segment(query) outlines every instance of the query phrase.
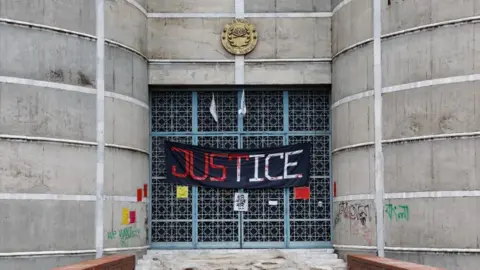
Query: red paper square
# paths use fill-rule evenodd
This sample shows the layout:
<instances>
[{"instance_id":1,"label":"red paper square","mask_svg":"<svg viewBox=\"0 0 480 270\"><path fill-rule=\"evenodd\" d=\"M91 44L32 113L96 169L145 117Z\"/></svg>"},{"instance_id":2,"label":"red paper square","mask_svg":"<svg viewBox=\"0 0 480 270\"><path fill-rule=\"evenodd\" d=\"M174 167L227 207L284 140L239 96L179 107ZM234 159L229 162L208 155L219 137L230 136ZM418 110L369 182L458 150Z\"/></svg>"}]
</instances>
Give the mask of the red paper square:
<instances>
[{"instance_id":1,"label":"red paper square","mask_svg":"<svg viewBox=\"0 0 480 270\"><path fill-rule=\"evenodd\" d=\"M144 184L143 191L143 195L146 199L148 196L147 197L148 192L148 185L146 184Z\"/></svg>"},{"instance_id":2,"label":"red paper square","mask_svg":"<svg viewBox=\"0 0 480 270\"><path fill-rule=\"evenodd\" d=\"M128 223L132 224L136 222L136 211L130 211L129 214L130 222Z\"/></svg>"},{"instance_id":3,"label":"red paper square","mask_svg":"<svg viewBox=\"0 0 480 270\"><path fill-rule=\"evenodd\" d=\"M294 198L297 199L306 199L306 200L310 199L310 188L308 187L295 187L294 190Z\"/></svg>"},{"instance_id":4,"label":"red paper square","mask_svg":"<svg viewBox=\"0 0 480 270\"><path fill-rule=\"evenodd\" d=\"M142 200L142 193L143 193L142 189L137 189L137 202L141 202Z\"/></svg>"}]
</instances>

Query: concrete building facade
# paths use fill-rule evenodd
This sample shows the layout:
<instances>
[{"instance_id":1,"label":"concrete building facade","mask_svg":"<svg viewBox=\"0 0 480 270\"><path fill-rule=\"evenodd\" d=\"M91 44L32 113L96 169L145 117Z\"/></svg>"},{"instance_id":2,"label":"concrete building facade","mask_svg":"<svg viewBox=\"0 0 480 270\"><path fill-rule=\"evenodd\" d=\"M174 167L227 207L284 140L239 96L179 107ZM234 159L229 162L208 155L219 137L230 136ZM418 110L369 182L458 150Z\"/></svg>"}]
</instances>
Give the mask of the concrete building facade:
<instances>
[{"instance_id":1,"label":"concrete building facade","mask_svg":"<svg viewBox=\"0 0 480 270\"><path fill-rule=\"evenodd\" d=\"M143 251L150 246L160 248L313 248L333 246L342 255L348 252L376 252L376 242L374 162L372 4L370 0L257 1L245 0L216 1L105 0L105 185L104 246L107 252ZM96 93L95 0L0 0L0 224L0 269L46 269L91 257L95 248ZM388 257L453 269L473 269L480 260L478 210L480 163L475 154L480 151L479 77L480 0L384 0L382 4L383 131L385 180L385 244ZM228 209L232 191L210 191L191 188L188 201L176 201L173 187L162 185L162 141L166 138L209 146L229 148L265 147L309 140L318 147L313 154L312 201L301 205L294 201L289 190L251 193L259 210L248 216L234 215ZM255 25L259 38L255 49L245 56L233 56L222 47L221 35L224 25L235 18L246 18ZM222 123L215 126L208 117L208 107L212 93L216 95ZM236 118L241 89L246 89L248 118ZM150 200L137 202L136 192L148 183ZM137 213L134 224L122 224L124 209ZM281 206L274 210L262 208L272 198L277 198ZM213 229L221 220L220 231Z\"/></svg>"}]
</instances>

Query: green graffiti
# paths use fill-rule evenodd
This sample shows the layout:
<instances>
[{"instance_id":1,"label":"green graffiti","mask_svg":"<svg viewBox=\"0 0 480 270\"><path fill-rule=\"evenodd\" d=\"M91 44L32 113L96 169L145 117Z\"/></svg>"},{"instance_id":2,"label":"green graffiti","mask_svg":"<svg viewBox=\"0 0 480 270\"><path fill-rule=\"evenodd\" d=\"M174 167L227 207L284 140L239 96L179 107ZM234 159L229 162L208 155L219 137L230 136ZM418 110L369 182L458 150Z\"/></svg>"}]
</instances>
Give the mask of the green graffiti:
<instances>
[{"instance_id":1,"label":"green graffiti","mask_svg":"<svg viewBox=\"0 0 480 270\"><path fill-rule=\"evenodd\" d=\"M385 207L385 214L386 212L390 220L394 219L398 221L400 220L404 220L408 221L409 219L409 207L406 205L398 205L396 206L392 204L386 204Z\"/></svg>"},{"instance_id":2,"label":"green graffiti","mask_svg":"<svg viewBox=\"0 0 480 270\"><path fill-rule=\"evenodd\" d=\"M140 229L137 229L132 227L128 227L117 231L112 231L107 233L107 237L109 240L113 240L117 239L117 236L119 236L121 247L128 247L128 241L126 240L136 237L138 237L140 233Z\"/></svg>"}]
</instances>

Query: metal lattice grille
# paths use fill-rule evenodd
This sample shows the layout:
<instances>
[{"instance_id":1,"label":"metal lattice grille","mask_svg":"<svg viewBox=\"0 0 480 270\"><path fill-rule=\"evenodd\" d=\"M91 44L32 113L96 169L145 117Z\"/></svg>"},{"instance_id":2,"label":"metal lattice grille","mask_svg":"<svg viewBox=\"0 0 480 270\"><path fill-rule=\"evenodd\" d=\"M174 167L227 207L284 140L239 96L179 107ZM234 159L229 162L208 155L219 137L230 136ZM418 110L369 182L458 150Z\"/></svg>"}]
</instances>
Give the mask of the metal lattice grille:
<instances>
[{"instance_id":1,"label":"metal lattice grille","mask_svg":"<svg viewBox=\"0 0 480 270\"><path fill-rule=\"evenodd\" d=\"M151 112L151 123L152 131L157 132L187 132L192 130L192 97L191 92L166 92L164 93L155 93L152 95Z\"/></svg>"},{"instance_id":2,"label":"metal lattice grille","mask_svg":"<svg viewBox=\"0 0 480 270\"><path fill-rule=\"evenodd\" d=\"M150 219L153 244L164 243L168 246L175 246L182 242L184 247L196 247L202 243L204 248L213 245L217 247L241 247L242 243L252 247L263 246L288 247L288 243L323 242L331 242L330 139L330 95L322 92L314 91L246 91L245 96L247 108L247 115L241 120L238 115L240 93L236 91L195 92L178 91L174 92L153 92L151 98L151 153L152 195ZM176 185L164 183L165 173L164 139L185 143L224 149L247 149L276 147L281 145L308 142L312 143L311 161L310 200L294 200L294 189L269 189L243 191L249 193L249 208L247 212L240 213L233 210L234 189L189 188L189 195L187 199L176 199ZM214 93L219 123L214 121L209 109L212 99Z\"/></svg>"},{"instance_id":3,"label":"metal lattice grille","mask_svg":"<svg viewBox=\"0 0 480 270\"><path fill-rule=\"evenodd\" d=\"M329 106L330 102L330 95L313 91L291 91L289 94L289 112L288 116L289 120L289 131L330 131L330 110Z\"/></svg>"},{"instance_id":4,"label":"metal lattice grille","mask_svg":"<svg viewBox=\"0 0 480 270\"><path fill-rule=\"evenodd\" d=\"M157 242L192 242L192 188L189 186L189 195L187 199L180 200L176 199L176 185L163 182L165 175L165 166L164 143L166 139L173 141L184 143L191 143L191 137L152 137L152 202L152 211L151 215L152 221L152 241Z\"/></svg>"},{"instance_id":5,"label":"metal lattice grille","mask_svg":"<svg viewBox=\"0 0 480 270\"><path fill-rule=\"evenodd\" d=\"M329 164L329 158L330 146L329 142L330 136L289 136L289 143L293 144L297 143L306 142L312 143L311 158L312 167L311 170L311 178L309 183L311 195L309 200L294 200L294 190L290 189L290 237L291 241L330 241L330 193Z\"/></svg>"},{"instance_id":6,"label":"metal lattice grille","mask_svg":"<svg viewBox=\"0 0 480 270\"><path fill-rule=\"evenodd\" d=\"M284 241L284 193L283 189L263 189L259 190L249 190L249 210L243 214L244 220L244 242L280 242ZM283 136L245 136L243 139L243 149L253 149L275 147L282 146L284 141ZM272 205L274 201L277 205Z\"/></svg>"},{"instance_id":7,"label":"metal lattice grille","mask_svg":"<svg viewBox=\"0 0 480 270\"><path fill-rule=\"evenodd\" d=\"M202 132L203 131L236 131L238 126L237 107L237 92L227 92L198 92L198 131ZM219 122L216 123L210 112L210 107L213 95L215 98L215 104Z\"/></svg>"},{"instance_id":8,"label":"metal lattice grille","mask_svg":"<svg viewBox=\"0 0 480 270\"><path fill-rule=\"evenodd\" d=\"M239 234L238 230L239 214L233 210L233 200L236 189L215 189L198 187L198 242L239 242ZM233 149L238 149L238 136L198 136L198 145L212 148Z\"/></svg>"},{"instance_id":9,"label":"metal lattice grille","mask_svg":"<svg viewBox=\"0 0 480 270\"><path fill-rule=\"evenodd\" d=\"M252 92L246 92L245 97L248 112L244 119L244 131L283 131L283 92L279 91L254 91Z\"/></svg>"}]
</instances>

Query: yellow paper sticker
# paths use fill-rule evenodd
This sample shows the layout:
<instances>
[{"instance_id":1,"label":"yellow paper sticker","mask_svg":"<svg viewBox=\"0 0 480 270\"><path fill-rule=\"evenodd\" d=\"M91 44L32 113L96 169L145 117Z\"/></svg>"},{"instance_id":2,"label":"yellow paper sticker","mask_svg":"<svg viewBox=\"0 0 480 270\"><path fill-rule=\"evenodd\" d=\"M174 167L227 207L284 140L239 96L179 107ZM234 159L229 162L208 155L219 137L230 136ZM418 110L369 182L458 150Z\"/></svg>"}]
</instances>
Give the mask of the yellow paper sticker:
<instances>
[{"instance_id":1,"label":"yellow paper sticker","mask_svg":"<svg viewBox=\"0 0 480 270\"><path fill-rule=\"evenodd\" d=\"M129 209L127 208L122 208L122 225L128 225L129 223Z\"/></svg>"},{"instance_id":2,"label":"yellow paper sticker","mask_svg":"<svg viewBox=\"0 0 480 270\"><path fill-rule=\"evenodd\" d=\"M184 199L188 198L188 186L177 186L176 190L177 198L178 199Z\"/></svg>"}]
</instances>

